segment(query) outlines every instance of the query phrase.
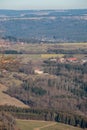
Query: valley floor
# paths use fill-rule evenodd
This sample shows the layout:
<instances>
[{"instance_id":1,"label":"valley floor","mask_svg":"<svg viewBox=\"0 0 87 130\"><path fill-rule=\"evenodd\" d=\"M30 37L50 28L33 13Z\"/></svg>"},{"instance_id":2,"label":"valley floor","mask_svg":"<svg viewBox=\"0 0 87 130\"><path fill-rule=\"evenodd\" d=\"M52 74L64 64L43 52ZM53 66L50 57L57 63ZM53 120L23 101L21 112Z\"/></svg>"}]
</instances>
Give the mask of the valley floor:
<instances>
[{"instance_id":1,"label":"valley floor","mask_svg":"<svg viewBox=\"0 0 87 130\"><path fill-rule=\"evenodd\" d=\"M16 120L17 122L17 127L21 129L22 130L84 130L78 127L74 127L69 125L64 125L66 124L59 123L48 121L43 121L29 120ZM86 128L85 130L87 130Z\"/></svg>"}]
</instances>

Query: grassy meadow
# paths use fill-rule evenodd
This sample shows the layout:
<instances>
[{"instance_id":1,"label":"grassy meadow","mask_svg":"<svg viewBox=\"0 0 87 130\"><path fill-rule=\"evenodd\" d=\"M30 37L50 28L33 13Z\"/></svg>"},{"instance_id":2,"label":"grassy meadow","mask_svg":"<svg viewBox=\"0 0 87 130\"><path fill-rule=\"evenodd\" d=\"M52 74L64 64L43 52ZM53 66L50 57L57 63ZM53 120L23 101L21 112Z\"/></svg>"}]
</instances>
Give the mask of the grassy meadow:
<instances>
[{"instance_id":1,"label":"grassy meadow","mask_svg":"<svg viewBox=\"0 0 87 130\"><path fill-rule=\"evenodd\" d=\"M10 47L5 47L4 50L15 50L19 52L23 52L23 54L5 54L5 59L16 59L20 60L24 63L28 62L30 60L34 61L38 60L42 60L50 58L62 57L65 55L63 54L54 54L56 53L51 54L47 51L51 49L53 50L58 49L62 50L60 49L67 50L73 50L80 49L87 50L87 43L60 43L56 44L58 43L52 44L29 44L23 43L25 44L19 43L21 44L15 44L8 46ZM78 58L80 57L84 57L84 54L74 54L74 56ZM1 56L2 56L0 53L0 58L1 60Z\"/></svg>"},{"instance_id":2,"label":"grassy meadow","mask_svg":"<svg viewBox=\"0 0 87 130\"><path fill-rule=\"evenodd\" d=\"M41 58L46 59L50 58L63 57L65 55L61 54L41 54Z\"/></svg>"},{"instance_id":3,"label":"grassy meadow","mask_svg":"<svg viewBox=\"0 0 87 130\"><path fill-rule=\"evenodd\" d=\"M60 123L53 122L47 121L41 121L27 120L17 120L17 127L21 129L22 130L83 130L83 129L76 127L72 127L74 126L67 125ZM87 130L86 128L85 130Z\"/></svg>"}]
</instances>

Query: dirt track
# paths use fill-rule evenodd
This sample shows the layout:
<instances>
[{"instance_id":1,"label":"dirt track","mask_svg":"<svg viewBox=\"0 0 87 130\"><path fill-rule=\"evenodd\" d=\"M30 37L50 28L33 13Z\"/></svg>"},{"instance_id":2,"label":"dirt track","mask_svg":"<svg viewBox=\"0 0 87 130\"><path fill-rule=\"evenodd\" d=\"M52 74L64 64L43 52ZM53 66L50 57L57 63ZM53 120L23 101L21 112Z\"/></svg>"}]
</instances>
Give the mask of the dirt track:
<instances>
[{"instance_id":1,"label":"dirt track","mask_svg":"<svg viewBox=\"0 0 87 130\"><path fill-rule=\"evenodd\" d=\"M34 128L34 130L42 130L40 129L44 128L56 125L55 121L54 123L43 126L42 127Z\"/></svg>"}]
</instances>

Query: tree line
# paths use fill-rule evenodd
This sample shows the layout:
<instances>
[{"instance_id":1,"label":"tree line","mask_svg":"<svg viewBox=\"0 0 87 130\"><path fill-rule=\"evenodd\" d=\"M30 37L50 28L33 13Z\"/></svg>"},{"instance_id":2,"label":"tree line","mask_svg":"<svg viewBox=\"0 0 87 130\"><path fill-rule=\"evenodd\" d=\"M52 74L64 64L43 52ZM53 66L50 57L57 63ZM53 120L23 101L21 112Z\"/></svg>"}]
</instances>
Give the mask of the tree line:
<instances>
[{"instance_id":1,"label":"tree line","mask_svg":"<svg viewBox=\"0 0 87 130\"><path fill-rule=\"evenodd\" d=\"M15 120L13 116L8 112L6 112L0 109L0 130L15 130L16 121Z\"/></svg>"},{"instance_id":2,"label":"tree line","mask_svg":"<svg viewBox=\"0 0 87 130\"><path fill-rule=\"evenodd\" d=\"M61 112L57 110L47 109L36 109L32 108L34 109L28 108L30 109L26 108L21 108L13 106L0 106L0 111L9 112L15 117L19 119L26 119L41 120L50 121L54 121L63 123L79 127L83 128L87 128L87 118L76 114L77 113L67 113L63 111L61 111ZM12 120L11 121L12 123Z\"/></svg>"}]
</instances>

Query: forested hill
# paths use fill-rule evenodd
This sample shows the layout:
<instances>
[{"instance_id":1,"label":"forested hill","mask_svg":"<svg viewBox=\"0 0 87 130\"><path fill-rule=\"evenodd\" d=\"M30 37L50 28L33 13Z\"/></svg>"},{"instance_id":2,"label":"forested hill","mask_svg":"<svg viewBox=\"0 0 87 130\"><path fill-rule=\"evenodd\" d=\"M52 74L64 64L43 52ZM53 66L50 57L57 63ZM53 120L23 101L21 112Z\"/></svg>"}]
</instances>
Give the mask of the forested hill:
<instances>
[{"instance_id":1,"label":"forested hill","mask_svg":"<svg viewBox=\"0 0 87 130\"><path fill-rule=\"evenodd\" d=\"M16 41L19 40L30 42L87 42L87 11L86 9L84 10L19 10L21 11L13 10L0 10L0 37L2 38Z\"/></svg>"}]
</instances>

